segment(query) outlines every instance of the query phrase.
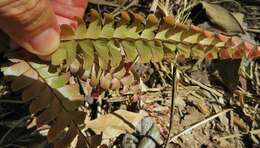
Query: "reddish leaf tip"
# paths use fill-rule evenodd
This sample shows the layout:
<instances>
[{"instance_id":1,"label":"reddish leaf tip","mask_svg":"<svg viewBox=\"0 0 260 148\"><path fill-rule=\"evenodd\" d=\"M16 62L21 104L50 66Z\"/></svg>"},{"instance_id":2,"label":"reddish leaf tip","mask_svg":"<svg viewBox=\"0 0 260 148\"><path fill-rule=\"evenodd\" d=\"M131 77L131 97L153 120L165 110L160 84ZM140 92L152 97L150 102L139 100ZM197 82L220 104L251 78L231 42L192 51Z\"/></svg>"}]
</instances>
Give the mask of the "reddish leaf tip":
<instances>
[{"instance_id":1,"label":"reddish leaf tip","mask_svg":"<svg viewBox=\"0 0 260 148\"><path fill-rule=\"evenodd\" d=\"M227 42L231 37L221 34L218 34L216 35L219 40L223 42Z\"/></svg>"}]
</instances>

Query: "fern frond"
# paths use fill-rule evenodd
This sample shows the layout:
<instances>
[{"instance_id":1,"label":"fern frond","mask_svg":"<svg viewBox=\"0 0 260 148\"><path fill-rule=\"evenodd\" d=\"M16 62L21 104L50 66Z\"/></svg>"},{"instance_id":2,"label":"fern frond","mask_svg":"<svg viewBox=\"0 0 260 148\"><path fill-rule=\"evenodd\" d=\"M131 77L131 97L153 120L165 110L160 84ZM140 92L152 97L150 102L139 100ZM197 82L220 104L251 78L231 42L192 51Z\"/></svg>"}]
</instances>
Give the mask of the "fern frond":
<instances>
[{"instance_id":1,"label":"fern frond","mask_svg":"<svg viewBox=\"0 0 260 148\"><path fill-rule=\"evenodd\" d=\"M83 21L79 21L79 27L75 32L67 26L63 28L63 42L60 47L52 56L52 65L61 65L65 63L69 65L75 60L82 61L82 67L86 70L90 70L97 62L102 70L106 70L112 67L116 67L122 62L139 62L141 63L156 62L162 61L166 55L178 55L178 57L198 59L205 59L209 60L214 59L226 59L230 58L234 59L246 57L247 58L252 59L260 56L260 47L252 44L247 41L243 41L239 38L235 36L228 36L221 34L216 34L193 25L177 23L174 16L167 16L160 21L156 16L150 14L145 20L140 14L130 14L127 12L121 12L121 20L118 22L114 21L114 17L105 13L103 19L97 11L91 9L91 21L87 26Z\"/></svg>"},{"instance_id":2,"label":"fern frond","mask_svg":"<svg viewBox=\"0 0 260 148\"><path fill-rule=\"evenodd\" d=\"M51 126L51 127L48 133L48 140L54 143L56 147L64 147L70 143L80 132L79 126L84 123L84 120L86 116L85 112L79 110L79 108L82 104L83 106L84 96L80 94L79 87L77 83L73 84L69 83L70 74L66 73L61 73L52 68L48 65L34 62L17 59L12 59L13 64L10 66L2 69L7 80L11 82L11 87L14 92L22 91L22 101L30 103L30 112L37 117L37 126L40 127L47 124Z\"/></svg>"}]
</instances>

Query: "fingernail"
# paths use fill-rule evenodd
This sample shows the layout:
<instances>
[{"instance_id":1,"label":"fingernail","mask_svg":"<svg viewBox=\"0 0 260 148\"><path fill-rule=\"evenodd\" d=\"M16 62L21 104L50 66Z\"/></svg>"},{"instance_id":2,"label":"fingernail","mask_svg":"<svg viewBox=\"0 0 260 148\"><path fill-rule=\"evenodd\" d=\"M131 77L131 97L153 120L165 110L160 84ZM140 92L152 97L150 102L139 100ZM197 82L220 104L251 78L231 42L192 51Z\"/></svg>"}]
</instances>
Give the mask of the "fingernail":
<instances>
[{"instance_id":1,"label":"fingernail","mask_svg":"<svg viewBox=\"0 0 260 148\"><path fill-rule=\"evenodd\" d=\"M30 44L31 44L33 50L35 51L32 51L38 55L43 56L49 55L55 51L58 47L60 42L60 35L58 31L57 31L53 28L49 28L34 37L30 40Z\"/></svg>"}]
</instances>

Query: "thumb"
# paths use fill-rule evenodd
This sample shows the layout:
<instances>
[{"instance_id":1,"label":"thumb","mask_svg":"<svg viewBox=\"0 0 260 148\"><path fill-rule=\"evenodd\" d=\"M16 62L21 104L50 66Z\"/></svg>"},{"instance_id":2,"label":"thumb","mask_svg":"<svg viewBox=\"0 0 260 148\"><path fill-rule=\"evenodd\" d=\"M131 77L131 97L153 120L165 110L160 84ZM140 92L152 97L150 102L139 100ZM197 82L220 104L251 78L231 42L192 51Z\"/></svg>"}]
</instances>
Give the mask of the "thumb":
<instances>
[{"instance_id":1,"label":"thumb","mask_svg":"<svg viewBox=\"0 0 260 148\"><path fill-rule=\"evenodd\" d=\"M0 28L10 36L14 40L20 45L28 51L34 54L41 56L46 56L52 54L59 45L60 39L59 28L50 0L0 0Z\"/></svg>"}]
</instances>

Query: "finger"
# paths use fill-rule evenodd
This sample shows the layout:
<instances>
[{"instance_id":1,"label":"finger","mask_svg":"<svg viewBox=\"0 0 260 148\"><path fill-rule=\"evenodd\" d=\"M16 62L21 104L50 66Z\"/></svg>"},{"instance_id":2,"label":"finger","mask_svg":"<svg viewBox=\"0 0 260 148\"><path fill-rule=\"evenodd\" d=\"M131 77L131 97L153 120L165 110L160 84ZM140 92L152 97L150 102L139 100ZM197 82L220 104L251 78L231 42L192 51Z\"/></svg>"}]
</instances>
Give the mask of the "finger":
<instances>
[{"instance_id":1,"label":"finger","mask_svg":"<svg viewBox=\"0 0 260 148\"><path fill-rule=\"evenodd\" d=\"M19 44L30 52L38 55L43 56L50 55L59 45L60 39L59 30L59 26L49 0L0 0L0 28L4 31L14 40Z\"/></svg>"},{"instance_id":2,"label":"finger","mask_svg":"<svg viewBox=\"0 0 260 148\"><path fill-rule=\"evenodd\" d=\"M52 0L53 8L57 18L58 22L60 25L65 24L71 25L72 27L76 28L77 26L76 16L82 18L84 14L85 10L87 6L88 0Z\"/></svg>"}]
</instances>

